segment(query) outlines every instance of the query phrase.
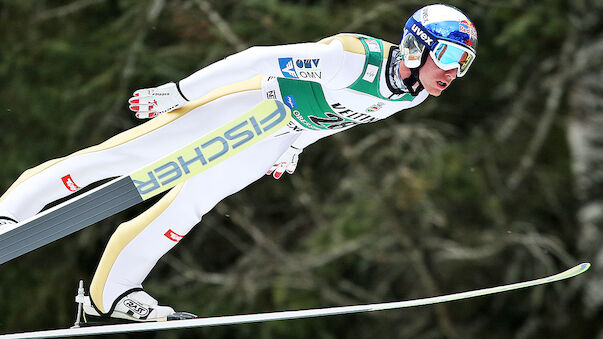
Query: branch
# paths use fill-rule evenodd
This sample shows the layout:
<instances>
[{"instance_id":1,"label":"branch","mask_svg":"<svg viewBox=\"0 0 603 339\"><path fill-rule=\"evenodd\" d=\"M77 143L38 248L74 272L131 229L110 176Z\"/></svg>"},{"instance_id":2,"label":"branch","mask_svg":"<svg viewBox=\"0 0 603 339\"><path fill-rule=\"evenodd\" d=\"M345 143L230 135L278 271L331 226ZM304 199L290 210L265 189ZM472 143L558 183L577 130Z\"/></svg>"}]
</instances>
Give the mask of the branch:
<instances>
[{"instance_id":1,"label":"branch","mask_svg":"<svg viewBox=\"0 0 603 339\"><path fill-rule=\"evenodd\" d=\"M125 93L127 89L127 85L135 70L139 55L142 50L142 47L148 31L157 20L165 5L165 0L154 0L152 4L149 7L141 25L142 28L140 29L131 43L126 55L126 59L120 77L118 81L117 90L118 93ZM104 127L114 123L116 121L120 121L114 117L121 115L124 104L122 96L118 96L112 106L99 122L97 126L101 127L96 129L97 133L101 133Z\"/></svg>"},{"instance_id":2,"label":"branch","mask_svg":"<svg viewBox=\"0 0 603 339\"><path fill-rule=\"evenodd\" d=\"M527 174L534 167L535 159L539 153L549 133L558 112L560 104L566 89L565 85L570 78L575 73L566 70L562 67L559 67L559 72L553 76L549 83L550 90L546 102L545 110L538 123L536 131L525 152L516 168L507 179L506 184L512 192L520 185ZM560 58L560 65L565 65L570 64L571 57L574 53L576 45L573 35L569 35L565 40Z\"/></svg>"},{"instance_id":3,"label":"branch","mask_svg":"<svg viewBox=\"0 0 603 339\"><path fill-rule=\"evenodd\" d=\"M34 21L43 21L55 18L63 17L74 13L87 7L106 0L78 0L80 1L75 1L67 5L62 6L58 7L38 13L34 18Z\"/></svg>"},{"instance_id":4,"label":"branch","mask_svg":"<svg viewBox=\"0 0 603 339\"><path fill-rule=\"evenodd\" d=\"M565 91L564 84L566 78L560 75L552 79L551 89L546 104L546 108L538 123L536 131L526 151L522 157L517 167L508 178L506 183L511 191L516 190L527 174L534 166L535 160L541 149L554 121L558 111L562 97Z\"/></svg>"},{"instance_id":5,"label":"branch","mask_svg":"<svg viewBox=\"0 0 603 339\"><path fill-rule=\"evenodd\" d=\"M383 217L387 217L387 226L391 232L390 236L401 242L404 247L408 249L409 257L411 260L411 264L418 276L420 284L431 294L436 295L441 294L433 276L429 270L423 251L415 245L416 243L411 240L408 235L400 231L396 226L398 223L396 216L389 210L385 210L390 212ZM343 150L342 154L354 169L354 173L364 173L368 172L365 163L358 158L359 154L355 154L350 148L352 144L348 139L348 135L344 135L338 134L336 140L340 142ZM455 328L445 305L436 305L435 308L437 323L441 331L448 338L459 338L458 332ZM383 199L381 192L376 192L374 185L368 185L364 187L368 190L367 194L381 200ZM383 205L387 205L388 202L382 201Z\"/></svg>"},{"instance_id":6,"label":"branch","mask_svg":"<svg viewBox=\"0 0 603 339\"><path fill-rule=\"evenodd\" d=\"M238 51L246 49L249 46L243 42L239 37L233 30L226 20L223 19L218 12L214 10L208 1L204 0L195 0L195 2L202 12L206 14L210 22L215 25L219 32L225 39L228 42Z\"/></svg>"},{"instance_id":7,"label":"branch","mask_svg":"<svg viewBox=\"0 0 603 339\"><path fill-rule=\"evenodd\" d=\"M542 78L542 73L537 71L532 73L530 77L523 86L524 90L520 90L519 96L513 103L509 115L501 125L501 127L495 132L495 142L502 143L506 142L516 129L521 121L524 120L527 112L526 107L529 101L529 99L533 97L533 93L524 89L533 88L536 80Z\"/></svg>"},{"instance_id":8,"label":"branch","mask_svg":"<svg viewBox=\"0 0 603 339\"><path fill-rule=\"evenodd\" d=\"M370 11L366 12L362 12L355 16L354 20L342 29L342 32L354 32L358 30L361 26L368 22L375 22L382 13L391 12L396 6L390 2L385 2L373 7Z\"/></svg>"}]
</instances>

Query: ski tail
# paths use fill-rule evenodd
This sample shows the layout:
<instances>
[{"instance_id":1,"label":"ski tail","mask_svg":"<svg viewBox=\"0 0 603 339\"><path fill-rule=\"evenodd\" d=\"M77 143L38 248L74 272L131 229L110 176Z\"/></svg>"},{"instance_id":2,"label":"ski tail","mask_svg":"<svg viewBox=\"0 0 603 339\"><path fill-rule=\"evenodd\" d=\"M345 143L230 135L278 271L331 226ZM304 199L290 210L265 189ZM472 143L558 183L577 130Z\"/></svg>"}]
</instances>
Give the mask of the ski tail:
<instances>
[{"instance_id":1,"label":"ski tail","mask_svg":"<svg viewBox=\"0 0 603 339\"><path fill-rule=\"evenodd\" d=\"M14 226L4 233L0 234L0 264L4 263L29 252L75 232L81 229L104 219L125 209L143 201L130 177L120 177L82 195L58 205Z\"/></svg>"},{"instance_id":2,"label":"ski tail","mask_svg":"<svg viewBox=\"0 0 603 339\"><path fill-rule=\"evenodd\" d=\"M287 124L291 117L289 108L277 100L265 100L244 114L198 139L192 143L129 175L115 179L86 193L62 203L14 226L0 234L0 264L6 262L82 229L161 193L218 164L272 135Z\"/></svg>"}]
</instances>

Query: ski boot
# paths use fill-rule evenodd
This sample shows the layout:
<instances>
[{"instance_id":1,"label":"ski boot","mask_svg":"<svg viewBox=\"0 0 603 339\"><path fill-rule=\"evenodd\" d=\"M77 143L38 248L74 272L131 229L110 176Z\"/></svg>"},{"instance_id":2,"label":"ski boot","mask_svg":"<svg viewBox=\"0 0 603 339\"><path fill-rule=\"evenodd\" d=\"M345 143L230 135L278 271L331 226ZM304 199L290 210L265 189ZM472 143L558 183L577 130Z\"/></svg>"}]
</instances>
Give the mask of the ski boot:
<instances>
[{"instance_id":1,"label":"ski boot","mask_svg":"<svg viewBox=\"0 0 603 339\"><path fill-rule=\"evenodd\" d=\"M186 312L175 312L174 309L168 306L160 306L157 301L148 294L142 290L133 291L122 297L115 305L112 309L109 314L101 314L94 305L90 297L85 295L81 282L75 302L79 304L78 311L80 315L80 308L85 315L122 319L139 322L165 321L191 319L196 318L196 315ZM77 327L79 320L79 316L75 323Z\"/></svg>"}]
</instances>

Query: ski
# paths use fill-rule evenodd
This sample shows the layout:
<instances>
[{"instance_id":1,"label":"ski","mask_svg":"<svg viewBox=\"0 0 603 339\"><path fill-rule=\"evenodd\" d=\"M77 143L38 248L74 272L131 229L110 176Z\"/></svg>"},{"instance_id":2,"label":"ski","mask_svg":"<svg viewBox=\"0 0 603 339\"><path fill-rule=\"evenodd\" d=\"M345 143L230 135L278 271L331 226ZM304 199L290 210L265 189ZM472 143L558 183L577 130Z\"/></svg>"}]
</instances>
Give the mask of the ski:
<instances>
[{"instance_id":1,"label":"ski","mask_svg":"<svg viewBox=\"0 0 603 339\"><path fill-rule=\"evenodd\" d=\"M287 124L291 116L288 107L276 100L265 100L249 111L190 144L130 174L113 180L77 197L73 198L9 228L0 234L0 264L8 261L75 232L161 193L229 158L274 134L279 129Z\"/></svg>"},{"instance_id":2,"label":"ski","mask_svg":"<svg viewBox=\"0 0 603 339\"><path fill-rule=\"evenodd\" d=\"M388 310L435 304L471 298L499 293L546 284L570 278L583 273L590 267L590 263L582 263L561 273L538 279L495 287L440 296L405 301L360 305L278 312L214 317L146 323L133 323L84 327L0 335L0 338L10 339L23 338L51 338L138 332L147 331L204 327L250 323L308 318L368 312Z\"/></svg>"}]
</instances>

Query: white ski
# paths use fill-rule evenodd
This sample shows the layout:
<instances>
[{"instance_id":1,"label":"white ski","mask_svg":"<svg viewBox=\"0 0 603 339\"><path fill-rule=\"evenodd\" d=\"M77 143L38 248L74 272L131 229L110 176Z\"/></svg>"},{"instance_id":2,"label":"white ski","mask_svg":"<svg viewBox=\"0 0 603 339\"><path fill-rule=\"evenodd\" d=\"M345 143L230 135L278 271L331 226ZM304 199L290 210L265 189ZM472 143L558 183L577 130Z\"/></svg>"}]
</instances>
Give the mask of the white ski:
<instances>
[{"instance_id":1,"label":"white ski","mask_svg":"<svg viewBox=\"0 0 603 339\"><path fill-rule=\"evenodd\" d=\"M459 293L413 300L372 304L314 309L242 315L224 316L162 322L142 323L133 323L113 325L104 325L76 328L20 333L14 334L0 335L0 338L50 338L137 332L146 331L203 327L249 323L317 317L395 309L434 304L476 297L541 285L574 277L588 270L590 263L582 263L563 272L543 278L529 281Z\"/></svg>"}]
</instances>

